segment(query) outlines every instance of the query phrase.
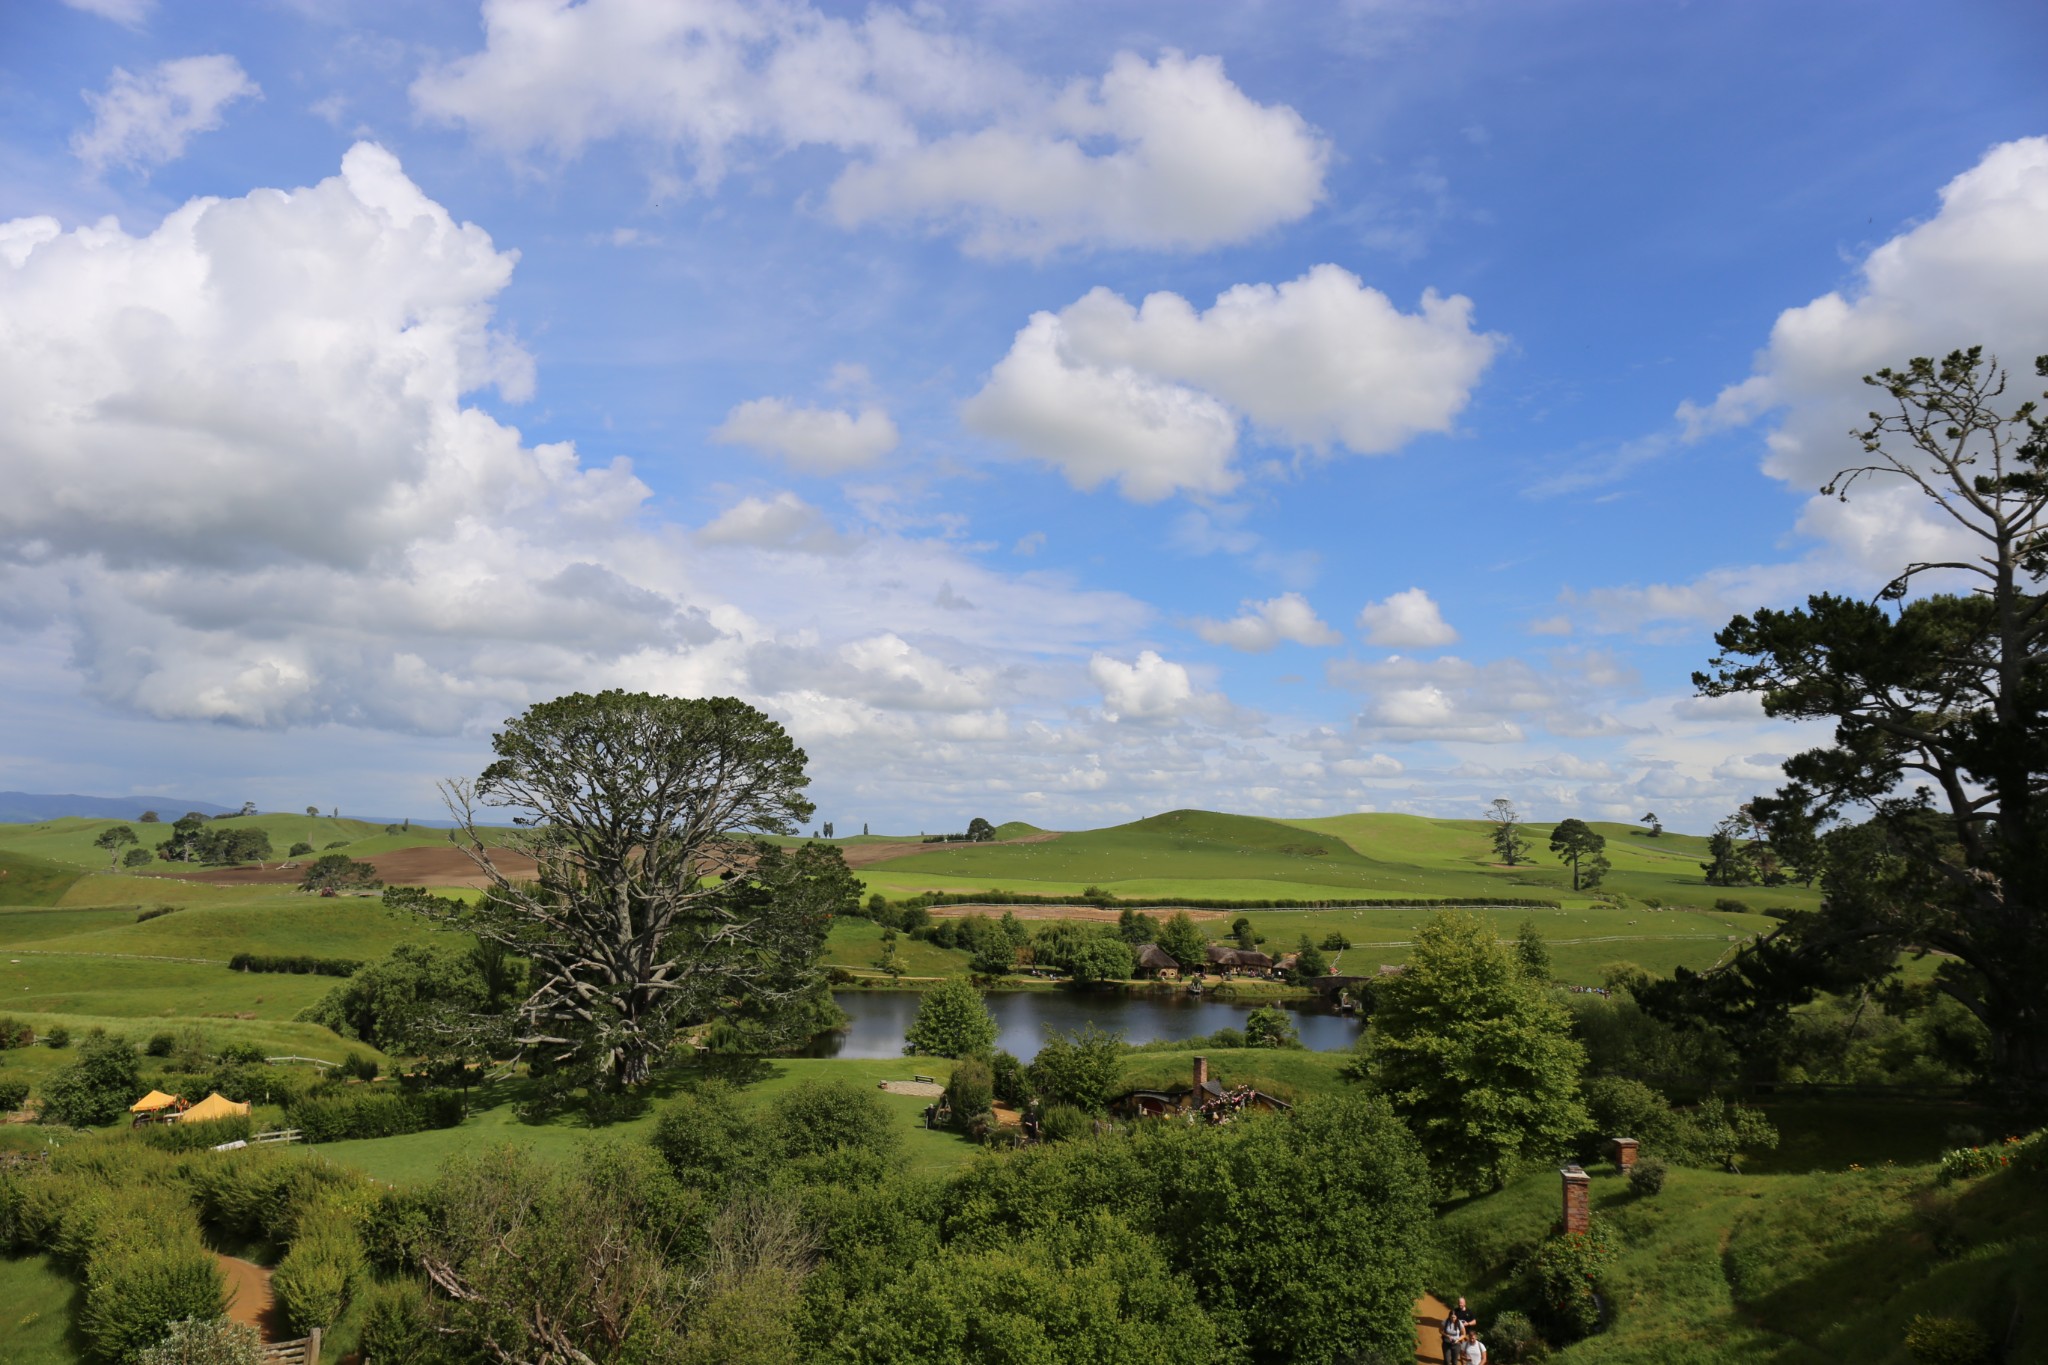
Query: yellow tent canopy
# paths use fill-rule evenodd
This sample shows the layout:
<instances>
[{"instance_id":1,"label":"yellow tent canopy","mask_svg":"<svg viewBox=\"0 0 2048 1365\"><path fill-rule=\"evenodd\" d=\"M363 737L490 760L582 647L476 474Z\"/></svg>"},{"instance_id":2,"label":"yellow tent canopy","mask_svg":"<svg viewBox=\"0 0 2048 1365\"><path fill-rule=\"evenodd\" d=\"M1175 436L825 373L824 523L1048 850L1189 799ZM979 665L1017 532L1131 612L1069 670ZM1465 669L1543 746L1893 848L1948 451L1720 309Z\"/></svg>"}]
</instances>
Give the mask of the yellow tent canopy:
<instances>
[{"instance_id":1,"label":"yellow tent canopy","mask_svg":"<svg viewBox=\"0 0 2048 1365\"><path fill-rule=\"evenodd\" d=\"M153 1089L130 1107L130 1113L143 1114L156 1113L166 1108L184 1105L180 1097Z\"/></svg>"},{"instance_id":2,"label":"yellow tent canopy","mask_svg":"<svg viewBox=\"0 0 2048 1365\"><path fill-rule=\"evenodd\" d=\"M236 1103L215 1091L177 1117L179 1122L196 1122L249 1114L252 1106L249 1102Z\"/></svg>"}]
</instances>

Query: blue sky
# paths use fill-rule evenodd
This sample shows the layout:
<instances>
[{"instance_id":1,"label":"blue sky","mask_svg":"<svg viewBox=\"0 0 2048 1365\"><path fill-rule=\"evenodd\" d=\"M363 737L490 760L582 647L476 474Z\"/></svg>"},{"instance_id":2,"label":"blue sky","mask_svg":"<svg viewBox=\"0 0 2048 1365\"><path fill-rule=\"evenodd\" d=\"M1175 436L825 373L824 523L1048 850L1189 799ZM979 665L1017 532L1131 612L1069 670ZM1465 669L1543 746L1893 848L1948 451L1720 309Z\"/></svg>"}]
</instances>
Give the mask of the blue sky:
<instances>
[{"instance_id":1,"label":"blue sky","mask_svg":"<svg viewBox=\"0 0 2048 1365\"><path fill-rule=\"evenodd\" d=\"M748 697L788 725L810 754L821 819L888 830L955 828L973 814L1082 827L1189 804L1286 815L1378 809L1467 816L1506 794L1537 818L1661 816L1700 829L1773 780L1802 735L1689 690L1727 616L1825 588L1867 592L1939 528L1895 489L1836 504L1812 492L1847 456L1868 369L1981 341L2021 368L2048 345L2048 13L2033 3L1959 3L1933 25L1910 7L1831 4L833 5L510 0L439 5L50 1L0 16L0 468L15 492L0 510L0 788L156 793L431 815L435 779L478 771L492 726L537 699L600 685Z\"/></svg>"}]
</instances>

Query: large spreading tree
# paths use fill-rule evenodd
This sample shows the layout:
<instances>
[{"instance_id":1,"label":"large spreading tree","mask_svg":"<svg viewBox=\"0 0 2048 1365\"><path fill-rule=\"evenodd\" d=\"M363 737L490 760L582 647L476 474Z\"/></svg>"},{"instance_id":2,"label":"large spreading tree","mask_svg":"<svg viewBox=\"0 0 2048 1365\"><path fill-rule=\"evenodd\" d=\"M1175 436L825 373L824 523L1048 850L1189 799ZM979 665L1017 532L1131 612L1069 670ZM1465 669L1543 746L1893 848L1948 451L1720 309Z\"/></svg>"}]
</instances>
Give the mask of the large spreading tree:
<instances>
[{"instance_id":1,"label":"large spreading tree","mask_svg":"<svg viewBox=\"0 0 2048 1365\"><path fill-rule=\"evenodd\" d=\"M1605 838L1580 819L1570 817L1560 821L1554 828L1548 844L1552 853L1572 866L1574 891L1597 886L1611 866L1604 854Z\"/></svg>"},{"instance_id":2,"label":"large spreading tree","mask_svg":"<svg viewBox=\"0 0 2048 1365\"><path fill-rule=\"evenodd\" d=\"M1846 497L1863 481L1903 481L1937 510L1951 547L1939 559L1907 563L1873 602L1819 594L1802 609L1738 616L1717 637L1720 652L1694 682L1705 696L1756 695L1769 716L1833 722L1833 740L1787 761L1788 785L1750 808L1767 831L1803 831L1837 820L1823 874L1825 909L1793 921L1717 979L1680 979L1676 992L1735 1012L1781 1009L1850 966L1867 978L1886 972L1903 949L1938 952L1937 987L1971 1011L1990 1032L1992 1068L2005 1093L2040 1096L2048 1078L2048 826L2043 807L2048 731L2045 725L2048 557L2048 423L2034 403L2006 400L2007 375L1975 347L1866 378L1886 401L1858 434L1867 459L1837 475L1823 490Z\"/></svg>"},{"instance_id":3,"label":"large spreading tree","mask_svg":"<svg viewBox=\"0 0 2048 1365\"><path fill-rule=\"evenodd\" d=\"M1367 1041L1366 1070L1419 1140L1444 1186L1475 1192L1499 1189L1518 1162L1559 1152L1588 1125L1579 1087L1585 1052L1572 1035L1571 1015L1559 997L1490 927L1468 912L1437 912L1422 923L1405 970L1378 980Z\"/></svg>"},{"instance_id":4,"label":"large spreading tree","mask_svg":"<svg viewBox=\"0 0 2048 1365\"><path fill-rule=\"evenodd\" d=\"M421 907L529 961L529 994L516 1008L515 1039L529 1054L621 1086L639 1084L682 1027L720 1018L745 1017L757 1037L772 1033L777 1018L799 1019L820 984L817 962L833 914L853 911L859 889L836 849L815 843L789 850L746 835L789 834L811 817L804 754L776 722L737 698L683 699L613 690L541 702L510 722L492 741L497 758L474 783L450 782L443 789L459 827L453 836L489 881L488 893L471 907L423 898ZM479 806L505 810L522 830L511 842L537 865L531 876L501 866L494 854L508 842L503 832L478 827Z\"/></svg>"}]
</instances>

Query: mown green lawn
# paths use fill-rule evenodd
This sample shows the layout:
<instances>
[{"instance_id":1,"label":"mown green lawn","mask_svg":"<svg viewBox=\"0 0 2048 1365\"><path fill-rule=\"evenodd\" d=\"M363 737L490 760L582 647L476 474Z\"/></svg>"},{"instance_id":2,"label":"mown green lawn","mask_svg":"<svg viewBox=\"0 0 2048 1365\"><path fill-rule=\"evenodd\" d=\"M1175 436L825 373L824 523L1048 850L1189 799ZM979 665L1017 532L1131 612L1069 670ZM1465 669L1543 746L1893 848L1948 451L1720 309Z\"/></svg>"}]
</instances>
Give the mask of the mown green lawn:
<instances>
[{"instance_id":1,"label":"mown green lawn","mask_svg":"<svg viewBox=\"0 0 2048 1365\"><path fill-rule=\"evenodd\" d=\"M430 1180L452 1154L504 1142L546 1158L560 1157L589 1140L643 1140L652 1133L663 1106L659 1095L642 1115L597 1129L578 1116L565 1115L537 1123L525 1123L515 1114L513 1100L523 1090L508 1084L487 1108L478 1109L456 1128L387 1138L325 1144L318 1149L323 1155L395 1185ZM943 1081L950 1077L952 1063L941 1059L905 1059L898 1060L778 1059L764 1064L760 1077L745 1084L741 1093L757 1104L765 1104L789 1088L807 1080L847 1080L869 1089L886 1079L909 1080L920 1073ZM904 1168L917 1173L942 1174L972 1159L981 1148L954 1134L924 1129L921 1118L928 1099L880 1093L882 1101L898 1119L903 1141L901 1158Z\"/></svg>"},{"instance_id":2,"label":"mown green lawn","mask_svg":"<svg viewBox=\"0 0 2048 1365\"><path fill-rule=\"evenodd\" d=\"M48 1255L0 1258L0 1359L11 1365L72 1365L81 1358L84 1347L72 1331L74 1307L81 1290Z\"/></svg>"}]
</instances>

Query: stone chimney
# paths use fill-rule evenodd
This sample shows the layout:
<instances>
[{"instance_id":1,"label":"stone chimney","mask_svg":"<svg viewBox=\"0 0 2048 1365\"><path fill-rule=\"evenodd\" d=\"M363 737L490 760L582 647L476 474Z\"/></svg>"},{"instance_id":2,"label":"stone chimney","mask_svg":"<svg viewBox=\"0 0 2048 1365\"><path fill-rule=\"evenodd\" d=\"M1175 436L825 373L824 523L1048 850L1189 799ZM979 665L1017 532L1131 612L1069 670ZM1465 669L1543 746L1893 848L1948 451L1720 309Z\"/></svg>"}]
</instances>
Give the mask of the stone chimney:
<instances>
[{"instance_id":1,"label":"stone chimney","mask_svg":"<svg viewBox=\"0 0 2048 1365\"><path fill-rule=\"evenodd\" d=\"M1618 1169L1625 1175L1636 1165L1639 1144L1636 1139L1624 1137L1613 1138Z\"/></svg>"},{"instance_id":2,"label":"stone chimney","mask_svg":"<svg viewBox=\"0 0 2048 1365\"><path fill-rule=\"evenodd\" d=\"M1208 1071L1207 1060L1205 1056L1198 1056L1193 1059L1193 1086L1198 1089L1208 1081Z\"/></svg>"},{"instance_id":3,"label":"stone chimney","mask_svg":"<svg viewBox=\"0 0 2048 1365\"><path fill-rule=\"evenodd\" d=\"M1563 1230L1566 1235L1584 1234L1590 1229L1590 1176L1578 1165L1569 1165L1561 1169Z\"/></svg>"}]
</instances>

